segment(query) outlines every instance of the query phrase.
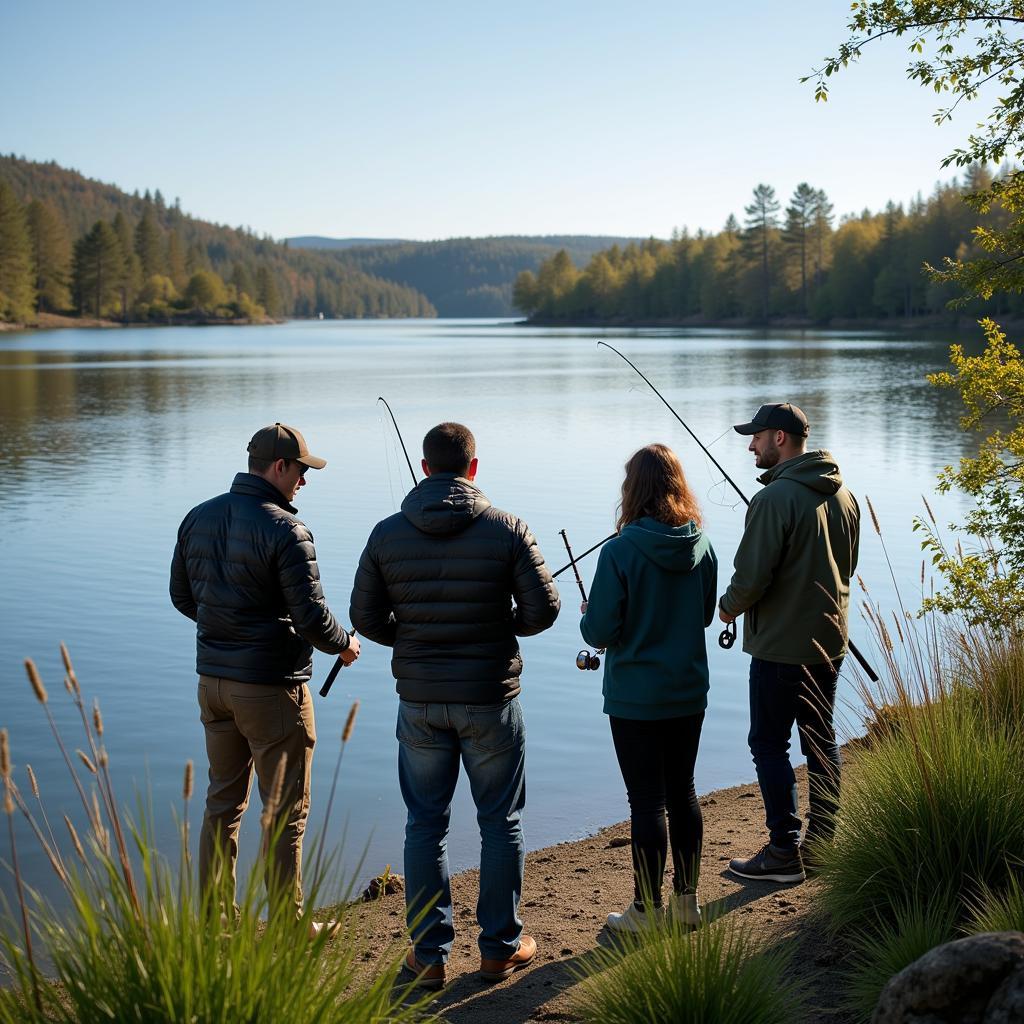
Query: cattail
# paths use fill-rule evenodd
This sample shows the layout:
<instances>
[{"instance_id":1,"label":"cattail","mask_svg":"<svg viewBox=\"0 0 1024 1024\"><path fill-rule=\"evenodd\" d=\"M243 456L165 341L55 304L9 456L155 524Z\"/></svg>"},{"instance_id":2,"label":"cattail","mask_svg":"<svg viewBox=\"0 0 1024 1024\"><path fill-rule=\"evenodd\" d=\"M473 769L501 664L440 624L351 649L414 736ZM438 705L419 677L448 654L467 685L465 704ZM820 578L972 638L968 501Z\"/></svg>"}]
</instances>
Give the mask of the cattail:
<instances>
[{"instance_id":1,"label":"cattail","mask_svg":"<svg viewBox=\"0 0 1024 1024\"><path fill-rule=\"evenodd\" d=\"M890 654L893 652L894 646L889 633L884 623L880 619L878 625L879 625L880 633L884 648Z\"/></svg>"},{"instance_id":2,"label":"cattail","mask_svg":"<svg viewBox=\"0 0 1024 1024\"><path fill-rule=\"evenodd\" d=\"M9 816L13 816L14 810L14 805L11 794L9 783L5 782L4 803L4 812Z\"/></svg>"},{"instance_id":3,"label":"cattail","mask_svg":"<svg viewBox=\"0 0 1024 1024\"><path fill-rule=\"evenodd\" d=\"M922 494L922 500L930 518L933 524L933 526L937 526L937 523L934 514L926 497Z\"/></svg>"},{"instance_id":4,"label":"cattail","mask_svg":"<svg viewBox=\"0 0 1024 1024\"><path fill-rule=\"evenodd\" d=\"M43 704L47 704L48 696L35 664L32 659L25 659L25 667L33 690L38 701Z\"/></svg>"},{"instance_id":5,"label":"cattail","mask_svg":"<svg viewBox=\"0 0 1024 1024\"><path fill-rule=\"evenodd\" d=\"M65 813L64 819L72 841L75 851L84 864L86 862L85 853L76 830L69 817Z\"/></svg>"},{"instance_id":6,"label":"cattail","mask_svg":"<svg viewBox=\"0 0 1024 1024\"><path fill-rule=\"evenodd\" d=\"M40 799L40 792L35 774L30 764L26 764L26 771L29 781L31 790L33 795L37 800Z\"/></svg>"},{"instance_id":7,"label":"cattail","mask_svg":"<svg viewBox=\"0 0 1024 1024\"><path fill-rule=\"evenodd\" d=\"M73 665L67 648L64 642L60 642L60 650L63 664L69 677L74 677L74 672Z\"/></svg>"},{"instance_id":8,"label":"cattail","mask_svg":"<svg viewBox=\"0 0 1024 1024\"><path fill-rule=\"evenodd\" d=\"M287 763L287 757L283 755L277 766L261 820L261 824L264 829L269 831L272 826L273 820L277 813L283 796L284 779Z\"/></svg>"},{"instance_id":9,"label":"cattail","mask_svg":"<svg viewBox=\"0 0 1024 1024\"><path fill-rule=\"evenodd\" d=\"M881 534L879 522L870 499L867 495L865 498L876 534L880 536Z\"/></svg>"},{"instance_id":10,"label":"cattail","mask_svg":"<svg viewBox=\"0 0 1024 1024\"><path fill-rule=\"evenodd\" d=\"M94 700L93 719L95 729L97 736L102 737L103 733L103 721L100 711L98 699Z\"/></svg>"},{"instance_id":11,"label":"cattail","mask_svg":"<svg viewBox=\"0 0 1024 1024\"><path fill-rule=\"evenodd\" d=\"M76 749L76 753L86 768L91 774L96 775L97 773L97 769L86 753L79 749Z\"/></svg>"},{"instance_id":12,"label":"cattail","mask_svg":"<svg viewBox=\"0 0 1024 1024\"><path fill-rule=\"evenodd\" d=\"M98 760L100 768L106 769L109 763L108 755L104 747L100 747L98 755Z\"/></svg>"},{"instance_id":13,"label":"cattail","mask_svg":"<svg viewBox=\"0 0 1024 1024\"><path fill-rule=\"evenodd\" d=\"M186 802L191 799L193 792L193 762L189 759L185 765L183 785L183 797Z\"/></svg>"},{"instance_id":14,"label":"cattail","mask_svg":"<svg viewBox=\"0 0 1024 1024\"><path fill-rule=\"evenodd\" d=\"M0 775L5 779L9 778L11 771L8 732L6 728L0 730Z\"/></svg>"},{"instance_id":15,"label":"cattail","mask_svg":"<svg viewBox=\"0 0 1024 1024\"><path fill-rule=\"evenodd\" d=\"M351 736L353 730L356 717L360 703L357 699L352 705L349 712L342 735L342 743L347 743Z\"/></svg>"},{"instance_id":16,"label":"cattail","mask_svg":"<svg viewBox=\"0 0 1024 1024\"><path fill-rule=\"evenodd\" d=\"M863 579L859 573L857 573L856 578L861 589L864 593L868 593L868 589Z\"/></svg>"},{"instance_id":17,"label":"cattail","mask_svg":"<svg viewBox=\"0 0 1024 1024\"><path fill-rule=\"evenodd\" d=\"M893 615L893 619L901 644L905 643L902 631L899 620L895 613Z\"/></svg>"}]
</instances>

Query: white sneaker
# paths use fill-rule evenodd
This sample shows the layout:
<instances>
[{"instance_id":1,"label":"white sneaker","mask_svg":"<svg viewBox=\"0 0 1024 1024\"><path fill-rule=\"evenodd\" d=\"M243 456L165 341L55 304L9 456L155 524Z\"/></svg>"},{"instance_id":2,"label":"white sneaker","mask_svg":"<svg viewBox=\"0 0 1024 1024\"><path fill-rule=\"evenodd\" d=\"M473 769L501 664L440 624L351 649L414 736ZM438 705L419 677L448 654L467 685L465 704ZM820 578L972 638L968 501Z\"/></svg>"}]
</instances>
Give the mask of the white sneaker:
<instances>
[{"instance_id":1,"label":"white sneaker","mask_svg":"<svg viewBox=\"0 0 1024 1024\"><path fill-rule=\"evenodd\" d=\"M699 906L696 892L685 892L687 893L673 894L670 898L668 912L672 919L685 926L695 928L701 924L701 911Z\"/></svg>"},{"instance_id":2,"label":"white sneaker","mask_svg":"<svg viewBox=\"0 0 1024 1024\"><path fill-rule=\"evenodd\" d=\"M623 913L610 913L607 918L607 926L614 931L638 932L644 929L653 927L660 921L664 913L661 907L651 908L647 911L638 910L635 903L630 903Z\"/></svg>"}]
</instances>

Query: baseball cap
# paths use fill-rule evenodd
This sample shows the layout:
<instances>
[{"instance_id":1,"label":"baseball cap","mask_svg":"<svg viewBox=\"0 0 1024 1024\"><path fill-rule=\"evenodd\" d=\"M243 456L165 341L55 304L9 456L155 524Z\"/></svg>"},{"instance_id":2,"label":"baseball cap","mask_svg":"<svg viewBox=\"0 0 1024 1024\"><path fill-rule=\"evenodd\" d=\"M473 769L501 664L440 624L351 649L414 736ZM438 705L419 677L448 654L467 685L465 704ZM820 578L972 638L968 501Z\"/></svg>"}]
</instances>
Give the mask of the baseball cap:
<instances>
[{"instance_id":1,"label":"baseball cap","mask_svg":"<svg viewBox=\"0 0 1024 1024\"><path fill-rule=\"evenodd\" d=\"M324 469L327 464L326 460L310 454L303 435L295 428L278 422L270 426L264 427L255 433L248 445L247 452L255 458L273 462L278 459L287 459L299 462L313 469Z\"/></svg>"},{"instance_id":2,"label":"baseball cap","mask_svg":"<svg viewBox=\"0 0 1024 1024\"><path fill-rule=\"evenodd\" d=\"M736 425L732 428L741 435L751 435L767 429L781 430L791 434L806 437L809 432L809 425L806 417L801 409L789 403L761 405L750 422Z\"/></svg>"}]
</instances>

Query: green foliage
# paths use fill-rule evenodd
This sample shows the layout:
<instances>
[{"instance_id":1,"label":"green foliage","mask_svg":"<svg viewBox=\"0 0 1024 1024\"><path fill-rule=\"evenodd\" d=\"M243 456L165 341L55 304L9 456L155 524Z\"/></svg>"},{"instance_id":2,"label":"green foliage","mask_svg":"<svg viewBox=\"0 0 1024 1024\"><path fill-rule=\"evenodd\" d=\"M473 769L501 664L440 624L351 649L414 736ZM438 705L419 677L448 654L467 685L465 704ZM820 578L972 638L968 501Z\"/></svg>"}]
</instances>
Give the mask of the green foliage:
<instances>
[{"instance_id":1,"label":"green foliage","mask_svg":"<svg viewBox=\"0 0 1024 1024\"><path fill-rule=\"evenodd\" d=\"M120 290L124 276L124 257L118 237L111 225L104 221L97 221L90 232L75 243L73 261L73 291L77 307L81 313L100 317L118 312Z\"/></svg>"},{"instance_id":2,"label":"green foliage","mask_svg":"<svg viewBox=\"0 0 1024 1024\"><path fill-rule=\"evenodd\" d=\"M948 900L939 898L913 902L908 906L897 907L894 912L878 920L873 927L858 931L851 940L853 955L845 985L846 1004L865 1023L870 1021L882 990L891 978L932 949L958 937L956 925L957 907Z\"/></svg>"},{"instance_id":3,"label":"green foliage","mask_svg":"<svg viewBox=\"0 0 1024 1024\"><path fill-rule=\"evenodd\" d=\"M936 386L958 390L967 409L960 425L966 430L986 432L977 454L945 469L940 477L939 490L959 489L977 502L961 528L974 544L966 551L960 543L950 549L933 520L917 519L914 527L924 533L923 546L945 579L945 589L925 601L925 607L964 614L970 623L992 622L1013 629L1024 610L1024 452L1024 362L1019 351L992 320L982 320L987 346L980 356L967 356L960 345L951 346L952 371L932 375L929 379Z\"/></svg>"},{"instance_id":4,"label":"green foliage","mask_svg":"<svg viewBox=\"0 0 1024 1024\"><path fill-rule=\"evenodd\" d=\"M782 978L788 960L782 949L759 950L750 936L727 919L706 925L693 932L671 919L662 925L639 934L618 935L613 946L600 946L585 955L573 969L580 983L572 992L573 1007L584 1021L606 1024L793 1024L801 1019L805 1006L803 994L795 984Z\"/></svg>"},{"instance_id":5,"label":"green foliage","mask_svg":"<svg viewBox=\"0 0 1024 1024\"><path fill-rule=\"evenodd\" d=\"M200 270L193 274L186 287L184 298L191 308L206 313L214 313L218 307L226 306L229 301L229 296L227 288L219 276L211 271Z\"/></svg>"},{"instance_id":6,"label":"green foliage","mask_svg":"<svg viewBox=\"0 0 1024 1024\"><path fill-rule=\"evenodd\" d=\"M13 188L16 199L22 203L37 200L48 204L65 224L76 246L99 220L113 224L119 213L127 229L127 238L115 230L124 258L115 294L104 299L104 315L118 315L130 319L154 318L154 310L138 294L152 274L169 277L180 294L193 273L203 269L218 274L222 280L230 280L238 263L246 266L248 273L255 278L256 268L262 265L271 279L264 290L273 302L276 316L434 316L434 306L417 289L365 273L355 264L346 263L339 254L293 249L265 237L258 237L248 228L227 228L184 215L178 202L168 206L157 194L134 197L52 163L34 163L13 156L0 156L0 182ZM244 317L240 309L257 309L259 296L254 289L239 289L239 298L224 309ZM77 291L74 300L79 311L95 315L95 296L87 300L87 309ZM160 310L156 319L177 315L171 306ZM245 290L248 298L243 304L240 293Z\"/></svg>"},{"instance_id":7,"label":"green foliage","mask_svg":"<svg viewBox=\"0 0 1024 1024\"><path fill-rule=\"evenodd\" d=\"M943 695L930 700L921 713L907 717L904 728L884 737L856 754L855 767L845 784L834 842L818 851L822 863L823 903L837 928L871 928L898 908L938 902L955 904L959 918L967 916L969 902L982 886L1000 887L1008 876L1008 859L1024 850L1024 738L988 723L973 704Z\"/></svg>"},{"instance_id":8,"label":"green foliage","mask_svg":"<svg viewBox=\"0 0 1024 1024\"><path fill-rule=\"evenodd\" d=\"M32 249L32 260L35 272L35 288L37 299L37 307L40 311L55 312L67 310L71 305L70 282L71 246L66 226L58 213L50 204L34 199L27 207L27 217Z\"/></svg>"},{"instance_id":9,"label":"green foliage","mask_svg":"<svg viewBox=\"0 0 1024 1024\"><path fill-rule=\"evenodd\" d=\"M0 321L27 322L33 318L35 296L33 286L33 273L30 238L25 213L12 188L0 180Z\"/></svg>"},{"instance_id":10,"label":"green foliage","mask_svg":"<svg viewBox=\"0 0 1024 1024\"><path fill-rule=\"evenodd\" d=\"M970 933L1014 931L1024 932L1024 883L1019 868L1012 873L1006 885L1000 890L986 889L971 915L968 927Z\"/></svg>"}]
</instances>

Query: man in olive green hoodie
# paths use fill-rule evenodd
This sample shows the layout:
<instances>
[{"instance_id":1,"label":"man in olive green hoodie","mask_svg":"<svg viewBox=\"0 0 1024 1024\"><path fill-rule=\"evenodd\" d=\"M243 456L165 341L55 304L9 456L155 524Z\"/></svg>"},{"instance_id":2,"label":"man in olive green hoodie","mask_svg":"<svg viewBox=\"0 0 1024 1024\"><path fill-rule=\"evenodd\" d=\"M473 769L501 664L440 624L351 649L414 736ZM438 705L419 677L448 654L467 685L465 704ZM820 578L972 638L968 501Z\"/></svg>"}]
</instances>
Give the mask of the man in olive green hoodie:
<instances>
[{"instance_id":1,"label":"man in olive green hoodie","mask_svg":"<svg viewBox=\"0 0 1024 1024\"><path fill-rule=\"evenodd\" d=\"M801 881L805 878L795 777L789 754L792 726L797 723L802 751L807 756L810 798L810 819L804 840L828 840L838 804L840 761L833 722L837 676L847 649L848 585L857 565L860 511L854 497L843 484L837 463L827 450L806 451L807 419L799 408L787 403L761 406L751 421L733 428L748 437L763 486L750 503L729 586L719 603L720 618L727 623L744 614L744 651L751 655L749 742L764 803L770 841L750 859L732 859L729 870L740 877L788 882Z\"/></svg>"}]
</instances>

